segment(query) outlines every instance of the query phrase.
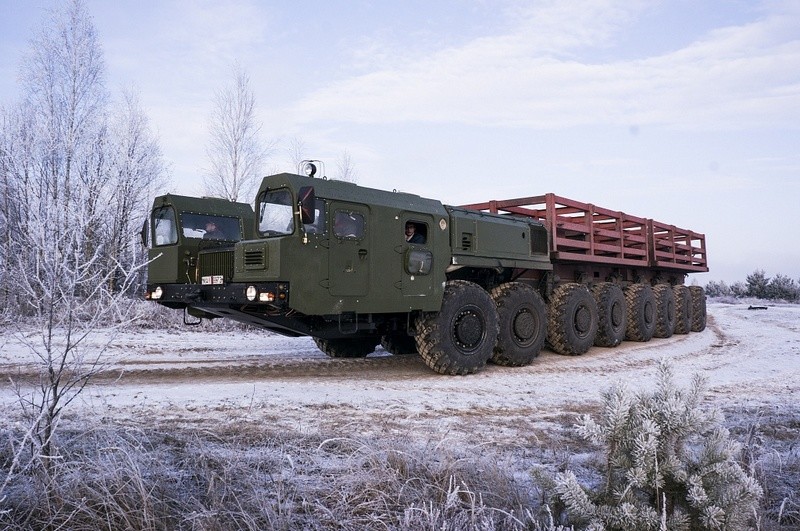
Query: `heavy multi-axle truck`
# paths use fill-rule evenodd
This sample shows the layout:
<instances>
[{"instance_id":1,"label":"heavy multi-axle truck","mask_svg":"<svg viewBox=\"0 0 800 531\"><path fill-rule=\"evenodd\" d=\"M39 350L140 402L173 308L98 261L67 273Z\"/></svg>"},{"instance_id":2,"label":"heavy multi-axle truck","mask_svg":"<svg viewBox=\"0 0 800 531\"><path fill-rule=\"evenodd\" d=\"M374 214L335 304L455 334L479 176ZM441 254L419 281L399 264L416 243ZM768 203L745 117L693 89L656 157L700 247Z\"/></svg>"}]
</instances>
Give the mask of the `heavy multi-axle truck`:
<instances>
[{"instance_id":1,"label":"heavy multi-axle truck","mask_svg":"<svg viewBox=\"0 0 800 531\"><path fill-rule=\"evenodd\" d=\"M181 309L194 319L225 317L289 336L309 336L330 357L365 357L379 345L392 354L419 353L428 367L442 374L468 374L480 370L489 361L509 367L529 364L546 344L559 354L581 355L594 346L613 347L625 340L640 341L703 330L706 324L706 299L701 287L685 285L686 274L708 271L704 234L560 197L553 194L456 206L407 193L380 190L316 176L320 163L306 160L297 174L283 173L264 177L253 205L216 199L166 195L156 198L143 234L149 249L147 298L170 308Z\"/></svg>"}]
</instances>

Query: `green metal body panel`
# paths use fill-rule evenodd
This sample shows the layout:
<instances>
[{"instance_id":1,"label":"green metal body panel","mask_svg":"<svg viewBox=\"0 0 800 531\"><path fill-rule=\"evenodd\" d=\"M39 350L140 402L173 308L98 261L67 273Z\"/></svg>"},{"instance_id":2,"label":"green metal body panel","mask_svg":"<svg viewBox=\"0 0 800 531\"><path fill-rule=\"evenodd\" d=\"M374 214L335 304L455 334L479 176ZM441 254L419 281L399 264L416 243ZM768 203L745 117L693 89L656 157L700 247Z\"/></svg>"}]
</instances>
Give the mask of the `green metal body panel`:
<instances>
[{"instance_id":1,"label":"green metal body panel","mask_svg":"<svg viewBox=\"0 0 800 531\"><path fill-rule=\"evenodd\" d=\"M450 233L452 252L452 264L461 266L514 268L544 270L552 270L547 245L547 231L540 223L526 223L524 219L470 210L449 207L452 227Z\"/></svg>"}]
</instances>

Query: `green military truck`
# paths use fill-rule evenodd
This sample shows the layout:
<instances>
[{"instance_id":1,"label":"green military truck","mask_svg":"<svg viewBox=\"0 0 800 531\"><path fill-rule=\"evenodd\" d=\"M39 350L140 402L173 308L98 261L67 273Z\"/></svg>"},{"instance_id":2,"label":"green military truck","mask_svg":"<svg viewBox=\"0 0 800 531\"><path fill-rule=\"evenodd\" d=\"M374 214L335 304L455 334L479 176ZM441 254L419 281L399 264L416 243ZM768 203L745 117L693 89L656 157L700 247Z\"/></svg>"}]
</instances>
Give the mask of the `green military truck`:
<instances>
[{"instance_id":1,"label":"green military truck","mask_svg":"<svg viewBox=\"0 0 800 531\"><path fill-rule=\"evenodd\" d=\"M304 161L302 174L283 173L264 177L253 207L217 199L167 195L156 198L144 235L149 250L147 299L198 318L230 318L289 336L309 336L330 357L365 357L379 345L393 354L419 353L430 368L442 374L468 374L478 371L490 360L500 365L521 366L532 362L546 343L557 353L579 355L594 345L612 347L625 340L641 341L705 329L705 298L702 288L683 284L687 273L707 271L705 235L549 194L518 199L454 206L406 193L379 190L317 176L318 162Z\"/></svg>"}]
</instances>

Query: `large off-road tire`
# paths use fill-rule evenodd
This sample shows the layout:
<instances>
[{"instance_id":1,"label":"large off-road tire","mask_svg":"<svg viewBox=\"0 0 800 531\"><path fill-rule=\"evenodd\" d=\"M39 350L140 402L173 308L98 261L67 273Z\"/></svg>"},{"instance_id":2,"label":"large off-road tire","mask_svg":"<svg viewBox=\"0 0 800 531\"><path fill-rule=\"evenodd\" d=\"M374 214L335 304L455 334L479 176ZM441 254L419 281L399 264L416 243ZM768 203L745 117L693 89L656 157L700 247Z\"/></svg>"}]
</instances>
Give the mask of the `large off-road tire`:
<instances>
[{"instance_id":1,"label":"large off-road tire","mask_svg":"<svg viewBox=\"0 0 800 531\"><path fill-rule=\"evenodd\" d=\"M539 353L544 345L547 329L546 305L538 292L530 285L518 282L510 282L498 286L490 294L497 307L499 322L499 332L497 342L491 360L498 365L511 366L523 366L529 364Z\"/></svg>"},{"instance_id":2,"label":"large off-road tire","mask_svg":"<svg viewBox=\"0 0 800 531\"><path fill-rule=\"evenodd\" d=\"M585 285L574 283L566 283L555 289L551 297L548 314L548 321L547 340L552 349L559 354L574 355L579 355L588 351L594 343L598 325L598 312L596 303L593 296Z\"/></svg>"},{"instance_id":3,"label":"large off-road tire","mask_svg":"<svg viewBox=\"0 0 800 531\"><path fill-rule=\"evenodd\" d=\"M401 331L399 332L394 332L383 335L381 339L381 346L388 352L394 355L400 355L413 354L417 353L416 341L414 337L407 334L406 332Z\"/></svg>"},{"instance_id":4,"label":"large off-road tire","mask_svg":"<svg viewBox=\"0 0 800 531\"><path fill-rule=\"evenodd\" d=\"M627 326L627 312L625 296L619 284L604 282L594 286L592 292L596 302L598 311L598 328L594 344L603 347L613 347L618 345L624 340Z\"/></svg>"},{"instance_id":5,"label":"large off-road tire","mask_svg":"<svg viewBox=\"0 0 800 531\"><path fill-rule=\"evenodd\" d=\"M706 311L706 297L703 288L699 286L690 286L689 288L692 299L692 325L691 330L694 332L700 332L705 329L707 316Z\"/></svg>"},{"instance_id":6,"label":"large off-road tire","mask_svg":"<svg viewBox=\"0 0 800 531\"><path fill-rule=\"evenodd\" d=\"M654 333L654 337L663 338L668 338L672 336L674 332L676 320L676 313L674 292L671 285L665 284L658 284L653 289L656 301L656 329Z\"/></svg>"},{"instance_id":7,"label":"large off-road tire","mask_svg":"<svg viewBox=\"0 0 800 531\"><path fill-rule=\"evenodd\" d=\"M328 339L314 338L314 341L320 350L332 358L362 358L373 352L378 344L378 338L346 338Z\"/></svg>"},{"instance_id":8,"label":"large off-road tire","mask_svg":"<svg viewBox=\"0 0 800 531\"><path fill-rule=\"evenodd\" d=\"M497 310L490 294L476 284L466 281L455 280L447 282L440 312L426 313L417 320L417 348L425 363L433 370L441 374L460 375L473 373L483 368L492 355L499 331Z\"/></svg>"},{"instance_id":9,"label":"large off-road tire","mask_svg":"<svg viewBox=\"0 0 800 531\"><path fill-rule=\"evenodd\" d=\"M688 287L684 285L675 285L673 289L675 299L676 317L674 334L688 334L691 330L693 313L692 300L690 291Z\"/></svg>"},{"instance_id":10,"label":"large off-road tire","mask_svg":"<svg viewBox=\"0 0 800 531\"><path fill-rule=\"evenodd\" d=\"M627 307L627 321L626 340L645 342L650 340L655 332L656 324L656 301L651 286L644 284L633 284L624 289Z\"/></svg>"}]
</instances>

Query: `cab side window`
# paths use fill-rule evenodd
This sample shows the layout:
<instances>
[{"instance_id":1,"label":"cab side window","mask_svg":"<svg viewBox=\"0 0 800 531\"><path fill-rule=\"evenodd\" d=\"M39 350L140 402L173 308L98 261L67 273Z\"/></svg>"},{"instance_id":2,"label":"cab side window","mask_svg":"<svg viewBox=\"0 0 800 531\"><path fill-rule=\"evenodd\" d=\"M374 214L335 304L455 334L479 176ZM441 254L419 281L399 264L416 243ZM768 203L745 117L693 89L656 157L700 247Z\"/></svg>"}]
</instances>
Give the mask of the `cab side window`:
<instances>
[{"instance_id":1,"label":"cab side window","mask_svg":"<svg viewBox=\"0 0 800 531\"><path fill-rule=\"evenodd\" d=\"M314 223L304 225L305 231L308 233L324 233L325 231L326 212L325 201L317 197L314 208L315 212Z\"/></svg>"},{"instance_id":2,"label":"cab side window","mask_svg":"<svg viewBox=\"0 0 800 531\"><path fill-rule=\"evenodd\" d=\"M153 240L156 246L171 245L177 243L178 239L177 227L174 210L170 206L165 206L154 210L152 224L154 236Z\"/></svg>"},{"instance_id":3,"label":"cab side window","mask_svg":"<svg viewBox=\"0 0 800 531\"><path fill-rule=\"evenodd\" d=\"M410 219L405 222L404 236L407 243L423 245L427 243L428 227L426 223L416 220Z\"/></svg>"},{"instance_id":4,"label":"cab side window","mask_svg":"<svg viewBox=\"0 0 800 531\"><path fill-rule=\"evenodd\" d=\"M358 239L363 238L365 231L365 221L364 217L361 213L337 210L334 215L333 232L336 237L343 238L349 238Z\"/></svg>"},{"instance_id":5,"label":"cab side window","mask_svg":"<svg viewBox=\"0 0 800 531\"><path fill-rule=\"evenodd\" d=\"M292 196L289 190L284 189L266 191L260 195L258 208L259 218L258 231L260 235L265 237L284 236L293 232L295 218L294 213Z\"/></svg>"},{"instance_id":6,"label":"cab side window","mask_svg":"<svg viewBox=\"0 0 800 531\"><path fill-rule=\"evenodd\" d=\"M428 243L429 227L427 223L419 219L409 218L404 225L404 236L407 243L409 244L405 252L405 272L413 277L420 275L424 276L431 274L434 259L431 250L424 246Z\"/></svg>"}]
</instances>

